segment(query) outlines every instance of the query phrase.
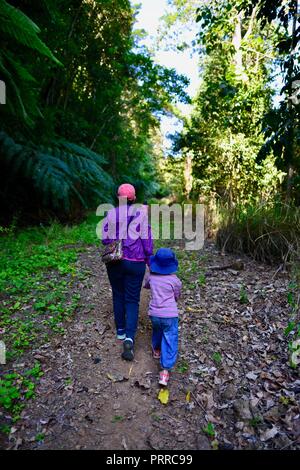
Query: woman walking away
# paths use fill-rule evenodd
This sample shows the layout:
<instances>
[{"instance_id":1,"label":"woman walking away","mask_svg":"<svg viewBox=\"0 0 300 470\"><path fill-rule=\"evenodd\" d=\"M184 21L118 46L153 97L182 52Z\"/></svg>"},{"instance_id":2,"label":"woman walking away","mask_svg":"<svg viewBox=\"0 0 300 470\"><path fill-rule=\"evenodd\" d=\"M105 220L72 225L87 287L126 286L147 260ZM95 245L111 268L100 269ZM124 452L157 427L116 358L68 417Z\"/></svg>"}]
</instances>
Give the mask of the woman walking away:
<instances>
[{"instance_id":1,"label":"woman walking away","mask_svg":"<svg viewBox=\"0 0 300 470\"><path fill-rule=\"evenodd\" d=\"M177 301L180 296L182 284L175 273L178 269L178 262L174 252L168 248L160 248L155 255L150 257L150 274L144 285L145 288L151 289L151 298L149 306L149 314L152 324L152 345L153 357L160 360L162 368L159 378L159 384L167 386L170 376L169 371L173 368L177 360L178 348L178 314Z\"/></svg>"},{"instance_id":2,"label":"woman walking away","mask_svg":"<svg viewBox=\"0 0 300 470\"><path fill-rule=\"evenodd\" d=\"M103 223L102 230L102 244L107 245L121 239L122 255L120 260L106 263L108 276L112 290L114 315L117 337L119 340L123 340L123 351L122 356L125 360L132 361L134 357L134 344L138 321L140 294L141 289L146 266L149 262L150 255L153 253L153 245L150 226L148 224L148 215L144 208L138 209L132 216L130 212L130 207L136 199L135 188L129 184L122 184L118 190L118 197L121 205L109 211ZM130 229L131 225L134 227L134 235ZM113 226L114 230L113 236L110 231ZM146 226L146 234L144 229Z\"/></svg>"}]
</instances>

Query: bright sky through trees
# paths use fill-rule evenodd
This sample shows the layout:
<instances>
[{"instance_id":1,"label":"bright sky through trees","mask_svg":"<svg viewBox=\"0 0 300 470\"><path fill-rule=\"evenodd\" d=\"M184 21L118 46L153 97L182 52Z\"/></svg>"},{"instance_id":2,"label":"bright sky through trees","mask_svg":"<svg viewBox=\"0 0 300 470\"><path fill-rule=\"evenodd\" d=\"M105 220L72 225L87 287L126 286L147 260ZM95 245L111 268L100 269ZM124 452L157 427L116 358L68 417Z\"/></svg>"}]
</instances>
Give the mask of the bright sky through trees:
<instances>
[{"instance_id":1,"label":"bright sky through trees","mask_svg":"<svg viewBox=\"0 0 300 470\"><path fill-rule=\"evenodd\" d=\"M198 68L198 58L196 54L191 54L191 50L187 49L183 51L165 50L161 49L155 52L155 60L160 64L171 68L175 68L178 73L186 75L190 79L190 84L187 90L190 96L194 96L199 86L200 80ZM152 49L157 38L160 19L167 9L167 0L140 0L139 3L141 6L135 26L136 29L144 29L148 35L141 43ZM170 133L181 128L179 120L168 117L162 118L161 129L162 133L165 137L164 142L167 149L170 145L170 143L166 136ZM195 36L197 29L196 22L194 31L188 31L185 38L187 43L191 43ZM178 104L182 112L189 113L189 105Z\"/></svg>"}]
</instances>

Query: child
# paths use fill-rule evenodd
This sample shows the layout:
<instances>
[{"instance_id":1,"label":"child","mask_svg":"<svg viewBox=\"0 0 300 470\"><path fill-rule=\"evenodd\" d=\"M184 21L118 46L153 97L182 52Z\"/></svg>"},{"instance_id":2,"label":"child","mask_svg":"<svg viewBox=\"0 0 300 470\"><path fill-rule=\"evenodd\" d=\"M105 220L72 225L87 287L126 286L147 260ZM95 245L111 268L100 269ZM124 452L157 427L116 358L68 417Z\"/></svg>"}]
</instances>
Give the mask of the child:
<instances>
[{"instance_id":1,"label":"child","mask_svg":"<svg viewBox=\"0 0 300 470\"><path fill-rule=\"evenodd\" d=\"M159 376L159 384L167 386L170 376L169 371L175 365L178 351L178 314L177 301L180 295L182 283L175 273L178 269L178 261L173 251L167 248L162 248L157 251L155 255L150 257L150 272L144 286L146 288L151 289L151 299L149 307L149 315L151 319L153 329L152 334L152 343L153 357L160 360L162 369Z\"/></svg>"}]
</instances>

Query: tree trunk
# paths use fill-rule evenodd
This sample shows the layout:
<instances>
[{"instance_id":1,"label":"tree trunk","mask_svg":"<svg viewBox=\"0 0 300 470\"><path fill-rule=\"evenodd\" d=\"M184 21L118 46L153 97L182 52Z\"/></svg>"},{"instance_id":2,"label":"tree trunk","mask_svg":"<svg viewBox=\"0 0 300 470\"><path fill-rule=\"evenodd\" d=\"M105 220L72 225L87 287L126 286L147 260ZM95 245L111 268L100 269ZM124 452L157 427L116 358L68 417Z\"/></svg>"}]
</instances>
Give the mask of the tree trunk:
<instances>
[{"instance_id":1,"label":"tree trunk","mask_svg":"<svg viewBox=\"0 0 300 470\"><path fill-rule=\"evenodd\" d=\"M234 48L235 46L234 64L235 62L236 74L238 76L242 76L244 71L243 67L242 56L241 44L242 40L242 13L238 13L236 20L235 29L232 41Z\"/></svg>"},{"instance_id":2,"label":"tree trunk","mask_svg":"<svg viewBox=\"0 0 300 470\"><path fill-rule=\"evenodd\" d=\"M295 134L294 129L295 113L295 109L292 101L293 87L294 65L294 55L297 41L296 38L297 21L298 13L298 0L295 0L293 5L294 9L293 13L292 32L291 52L288 64L287 80L289 84L287 92L288 94L288 112L290 117L290 121L289 126L287 133L287 144L285 148L285 159L287 166L287 177L286 198L286 202L289 202L291 200L292 192L292 188L293 184L292 181L294 173L294 163L295 159L294 154L294 146Z\"/></svg>"},{"instance_id":3,"label":"tree trunk","mask_svg":"<svg viewBox=\"0 0 300 470\"><path fill-rule=\"evenodd\" d=\"M258 7L257 5L256 5L253 10L251 16L248 27L247 31L244 36L243 39L244 40L248 39L248 37L252 34L254 23L254 22L256 15Z\"/></svg>"},{"instance_id":4,"label":"tree trunk","mask_svg":"<svg viewBox=\"0 0 300 470\"><path fill-rule=\"evenodd\" d=\"M293 165L289 164L288 169L287 183L286 194L286 200L287 204L291 199L292 189L292 180L294 173Z\"/></svg>"},{"instance_id":5,"label":"tree trunk","mask_svg":"<svg viewBox=\"0 0 300 470\"><path fill-rule=\"evenodd\" d=\"M187 199L189 199L192 188L193 183L192 168L192 155L190 154L189 153L186 157L185 162L184 175L185 187L185 191Z\"/></svg>"}]
</instances>

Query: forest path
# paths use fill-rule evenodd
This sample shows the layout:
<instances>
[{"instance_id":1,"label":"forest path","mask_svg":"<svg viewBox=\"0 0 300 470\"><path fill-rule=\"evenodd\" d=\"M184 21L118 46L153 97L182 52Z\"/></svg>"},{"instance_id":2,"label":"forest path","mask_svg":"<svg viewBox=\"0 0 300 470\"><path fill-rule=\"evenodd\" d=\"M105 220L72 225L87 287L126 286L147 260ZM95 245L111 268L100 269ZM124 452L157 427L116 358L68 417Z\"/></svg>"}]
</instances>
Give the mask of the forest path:
<instances>
[{"instance_id":1,"label":"forest path","mask_svg":"<svg viewBox=\"0 0 300 470\"><path fill-rule=\"evenodd\" d=\"M77 284L77 288L83 299L82 306L67 327L64 337L55 337L50 344L41 347L32 354L41 361L44 373L37 390L37 397L28 404L9 444L9 448L35 449L146 449L275 448L300 448L299 392L300 388L299 375L288 366L287 341L282 333L288 322L289 306L287 302L288 276L273 269L243 257L244 270L207 270L207 266L223 264L237 260L234 256L221 256L213 244L208 242L201 253L185 252L173 244L180 258L184 288L180 304L180 353L177 366L171 377L169 403L163 406L157 398L159 388L157 380L160 365L152 359L150 342L151 330L147 314L148 292L143 289L140 310L140 319L134 361L130 363L121 359L122 343L115 338L110 287L97 247L89 247L80 256L78 268L91 271L89 278ZM208 436L213 424L215 435ZM207 431L202 430L209 424Z\"/></svg>"}]
</instances>

